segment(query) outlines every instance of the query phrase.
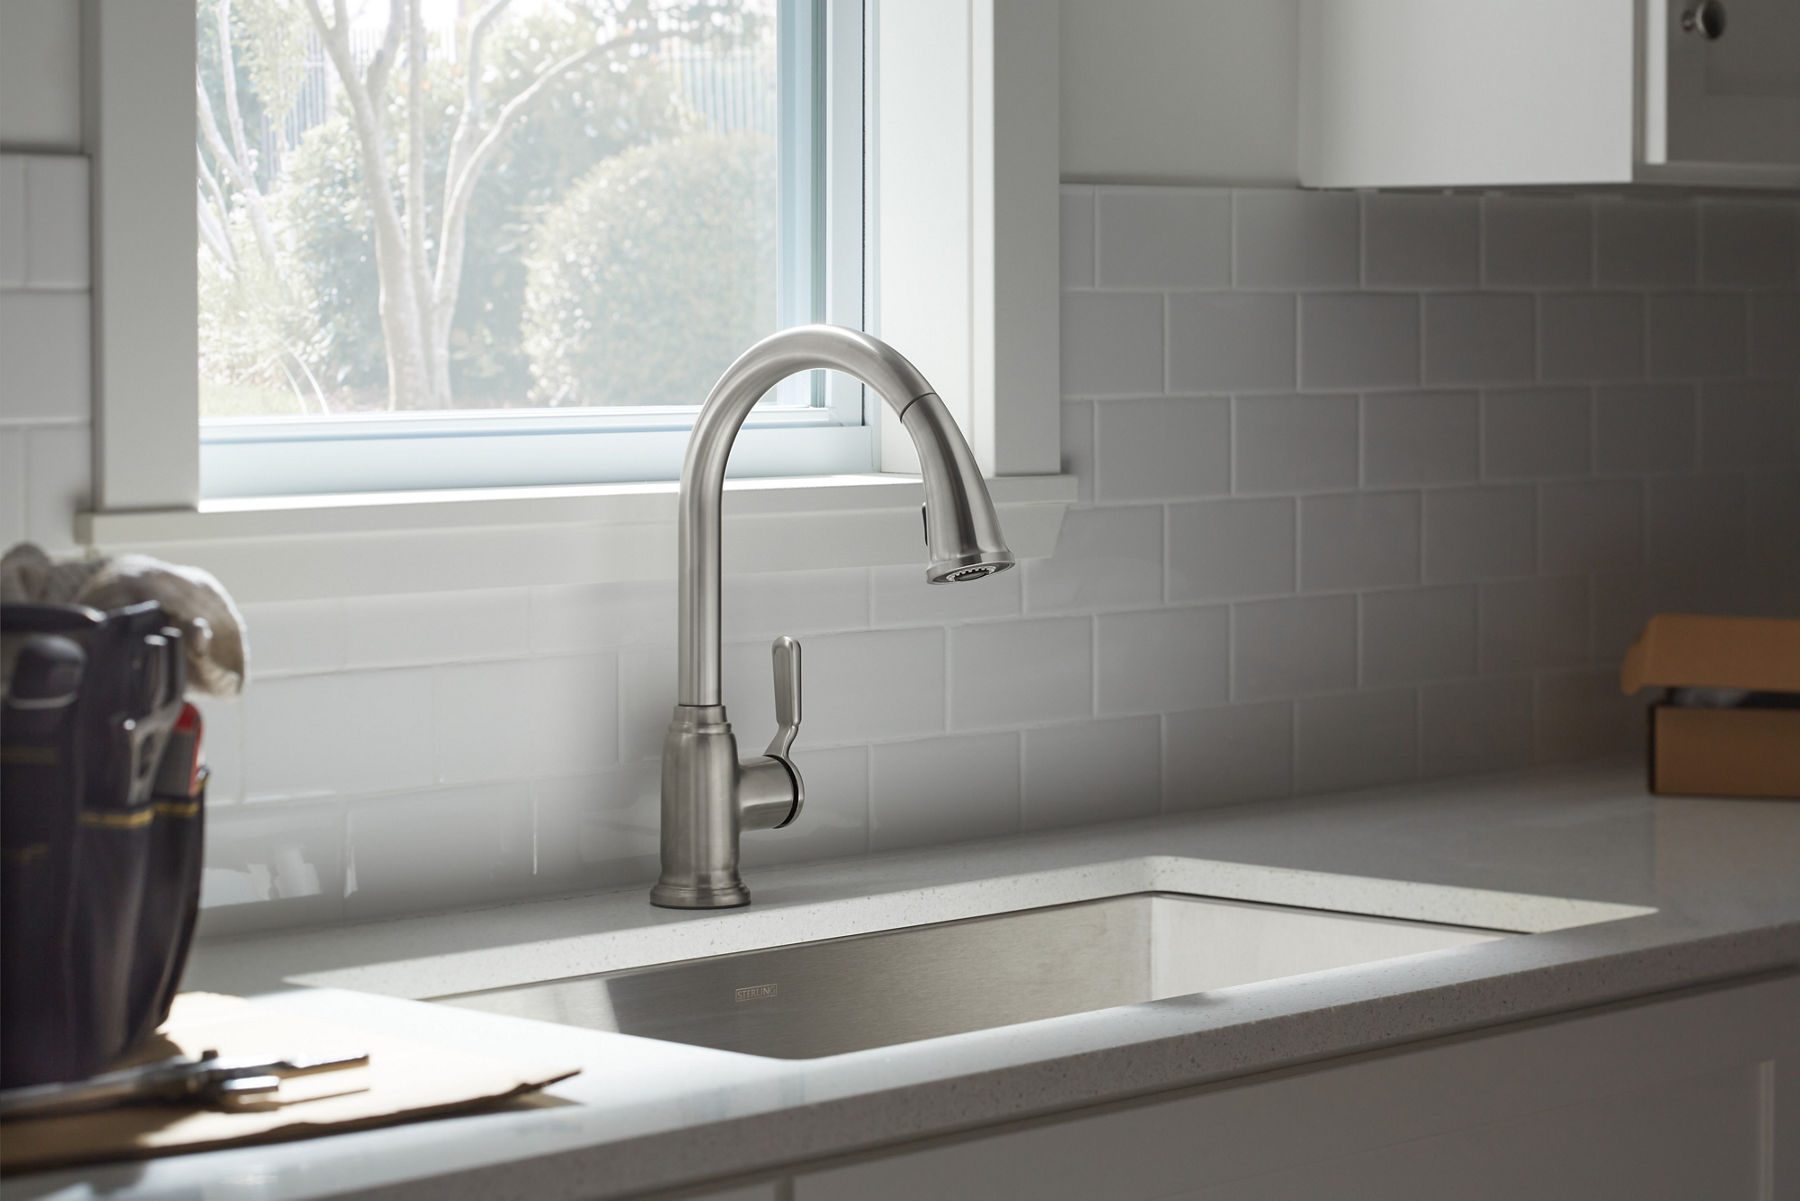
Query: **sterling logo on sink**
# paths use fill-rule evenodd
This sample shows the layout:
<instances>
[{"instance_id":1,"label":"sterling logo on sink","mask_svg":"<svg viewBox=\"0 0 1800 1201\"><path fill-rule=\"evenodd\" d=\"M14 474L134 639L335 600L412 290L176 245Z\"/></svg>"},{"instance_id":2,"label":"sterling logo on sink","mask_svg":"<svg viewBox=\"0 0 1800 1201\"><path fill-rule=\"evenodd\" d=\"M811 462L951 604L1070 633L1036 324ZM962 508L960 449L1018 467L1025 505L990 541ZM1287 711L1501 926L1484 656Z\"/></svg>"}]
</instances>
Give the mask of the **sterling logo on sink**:
<instances>
[{"instance_id":1,"label":"sterling logo on sink","mask_svg":"<svg viewBox=\"0 0 1800 1201\"><path fill-rule=\"evenodd\" d=\"M734 1002L738 1003L771 999L778 995L779 985L775 983L768 983L758 985L739 987L734 990Z\"/></svg>"}]
</instances>

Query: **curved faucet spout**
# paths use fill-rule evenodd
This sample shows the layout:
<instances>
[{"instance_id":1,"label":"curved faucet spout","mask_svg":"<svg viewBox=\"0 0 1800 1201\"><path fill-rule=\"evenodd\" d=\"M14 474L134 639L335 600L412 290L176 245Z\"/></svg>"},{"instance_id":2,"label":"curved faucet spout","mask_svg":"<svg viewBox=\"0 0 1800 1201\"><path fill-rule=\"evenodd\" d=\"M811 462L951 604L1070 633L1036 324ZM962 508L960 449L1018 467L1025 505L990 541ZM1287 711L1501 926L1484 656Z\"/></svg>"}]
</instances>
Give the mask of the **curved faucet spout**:
<instances>
[{"instance_id":1,"label":"curved faucet spout","mask_svg":"<svg viewBox=\"0 0 1800 1201\"><path fill-rule=\"evenodd\" d=\"M821 368L842 371L875 390L893 408L918 448L925 491L925 521L930 583L947 583L979 578L1013 565L988 493L970 450L933 388L911 363L889 345L861 331L829 325L810 325L777 332L752 346L728 368L708 396L695 423L684 460L679 505L679 581L678 704L686 706L721 705L721 507L726 464L737 433L759 399L782 380L797 373Z\"/></svg>"}]
</instances>

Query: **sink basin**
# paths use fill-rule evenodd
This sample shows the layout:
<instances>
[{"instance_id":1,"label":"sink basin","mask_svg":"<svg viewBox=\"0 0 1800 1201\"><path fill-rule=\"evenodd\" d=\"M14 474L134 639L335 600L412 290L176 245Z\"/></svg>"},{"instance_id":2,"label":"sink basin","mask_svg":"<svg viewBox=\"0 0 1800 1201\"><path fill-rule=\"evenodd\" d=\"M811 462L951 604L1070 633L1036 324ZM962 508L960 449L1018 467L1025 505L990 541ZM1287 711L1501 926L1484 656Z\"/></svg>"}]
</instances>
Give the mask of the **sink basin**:
<instances>
[{"instance_id":1,"label":"sink basin","mask_svg":"<svg viewBox=\"0 0 1800 1201\"><path fill-rule=\"evenodd\" d=\"M1507 932L1149 892L640 968L433 998L449 1005L769 1057L813 1058L1177 996L1495 940Z\"/></svg>"}]
</instances>

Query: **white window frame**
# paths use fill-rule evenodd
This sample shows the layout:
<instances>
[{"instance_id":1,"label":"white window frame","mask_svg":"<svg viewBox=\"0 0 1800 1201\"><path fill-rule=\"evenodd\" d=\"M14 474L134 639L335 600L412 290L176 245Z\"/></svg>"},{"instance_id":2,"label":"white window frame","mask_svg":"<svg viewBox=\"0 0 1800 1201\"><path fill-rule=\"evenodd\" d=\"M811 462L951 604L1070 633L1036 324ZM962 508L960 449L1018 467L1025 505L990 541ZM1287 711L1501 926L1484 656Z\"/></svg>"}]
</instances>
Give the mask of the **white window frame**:
<instances>
[{"instance_id":1,"label":"white window frame","mask_svg":"<svg viewBox=\"0 0 1800 1201\"><path fill-rule=\"evenodd\" d=\"M661 578L673 574L675 481L580 484L208 501L200 496L195 259L192 242L168 231L192 229L192 0L84 0L84 140L93 159L95 510L77 516L76 539L99 549L139 548L212 568L245 600L535 583ZM1025 0L873 0L869 24L870 280L866 325L895 344L934 381L977 453L1013 548L1025 558L1049 555L1076 484L1060 471L1057 6ZM849 475L728 481L726 570L780 570L918 562L918 464L884 404L881 408L879 471Z\"/></svg>"}]
</instances>

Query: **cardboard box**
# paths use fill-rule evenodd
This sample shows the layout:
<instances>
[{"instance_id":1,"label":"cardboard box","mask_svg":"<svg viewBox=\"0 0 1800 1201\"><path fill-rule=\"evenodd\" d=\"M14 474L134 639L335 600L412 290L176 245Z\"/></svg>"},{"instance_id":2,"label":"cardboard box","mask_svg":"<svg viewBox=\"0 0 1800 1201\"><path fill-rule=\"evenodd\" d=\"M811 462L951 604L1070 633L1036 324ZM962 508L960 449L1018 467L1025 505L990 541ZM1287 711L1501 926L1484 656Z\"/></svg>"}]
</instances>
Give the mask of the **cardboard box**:
<instances>
[{"instance_id":1,"label":"cardboard box","mask_svg":"<svg viewBox=\"0 0 1800 1201\"><path fill-rule=\"evenodd\" d=\"M1649 785L1652 792L1665 795L1800 798L1800 621L1788 620L1662 615L1652 618L1625 658L1620 681L1627 695L1651 687L1665 690L1664 699L1649 710ZM1730 708L1686 703L1693 690L1726 690L1747 695Z\"/></svg>"}]
</instances>

